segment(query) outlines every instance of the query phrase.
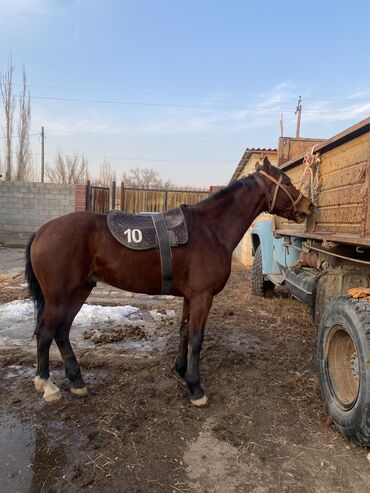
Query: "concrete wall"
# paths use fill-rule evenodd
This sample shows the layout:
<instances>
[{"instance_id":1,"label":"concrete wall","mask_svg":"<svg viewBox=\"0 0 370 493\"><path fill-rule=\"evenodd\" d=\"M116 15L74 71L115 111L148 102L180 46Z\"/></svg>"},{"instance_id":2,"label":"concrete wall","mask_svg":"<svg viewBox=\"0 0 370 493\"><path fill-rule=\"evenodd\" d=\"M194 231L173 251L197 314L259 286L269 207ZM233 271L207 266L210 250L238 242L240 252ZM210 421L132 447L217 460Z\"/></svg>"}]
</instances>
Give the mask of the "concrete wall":
<instances>
[{"instance_id":1,"label":"concrete wall","mask_svg":"<svg viewBox=\"0 0 370 493\"><path fill-rule=\"evenodd\" d=\"M82 186L43 183L32 183L0 181L0 245L5 246L21 246L25 245L31 233L38 229L41 225L59 216L75 211L77 203L81 202L80 196L83 194L84 184L79 192L78 187Z\"/></svg>"}]
</instances>

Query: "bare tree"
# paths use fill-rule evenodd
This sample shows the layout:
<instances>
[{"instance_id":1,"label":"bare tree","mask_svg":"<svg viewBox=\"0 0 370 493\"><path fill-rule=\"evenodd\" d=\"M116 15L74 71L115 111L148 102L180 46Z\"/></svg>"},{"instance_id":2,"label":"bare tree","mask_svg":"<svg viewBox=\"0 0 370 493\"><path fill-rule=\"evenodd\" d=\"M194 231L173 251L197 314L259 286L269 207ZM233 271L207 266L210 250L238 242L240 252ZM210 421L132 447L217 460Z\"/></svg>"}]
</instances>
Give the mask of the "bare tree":
<instances>
[{"instance_id":1,"label":"bare tree","mask_svg":"<svg viewBox=\"0 0 370 493\"><path fill-rule=\"evenodd\" d=\"M71 184L83 182L88 179L88 162L84 155L80 155L75 151L72 156L67 155L63 156L61 152L59 151L55 161L54 167L46 166L45 172L47 177L50 182L58 183Z\"/></svg>"},{"instance_id":2,"label":"bare tree","mask_svg":"<svg viewBox=\"0 0 370 493\"><path fill-rule=\"evenodd\" d=\"M158 173L158 172L152 169L135 167L135 168L130 169L128 173L123 173L122 180L127 187L144 188L165 188L169 189L174 187L170 180L163 182Z\"/></svg>"},{"instance_id":3,"label":"bare tree","mask_svg":"<svg viewBox=\"0 0 370 493\"><path fill-rule=\"evenodd\" d=\"M109 161L105 160L101 163L100 167L100 171L98 180L94 180L94 184L102 186L109 187L113 184L111 183L116 181L116 171L111 168L111 165Z\"/></svg>"},{"instance_id":4,"label":"bare tree","mask_svg":"<svg viewBox=\"0 0 370 493\"><path fill-rule=\"evenodd\" d=\"M23 82L21 92L19 99L19 111L18 134L19 142L18 140L17 159L17 166L16 179L20 181L25 181L30 178L31 171L31 153L29 135L31 123L31 114L30 93L27 87L27 82L25 69L23 66Z\"/></svg>"},{"instance_id":5,"label":"bare tree","mask_svg":"<svg viewBox=\"0 0 370 493\"><path fill-rule=\"evenodd\" d=\"M1 76L0 83L0 87L3 105L5 120L5 124L3 129L5 140L5 180L12 180L12 170L13 166L12 151L12 139L14 118L15 100L13 93L13 76L14 68L11 55L10 57L9 55L7 72Z\"/></svg>"}]
</instances>

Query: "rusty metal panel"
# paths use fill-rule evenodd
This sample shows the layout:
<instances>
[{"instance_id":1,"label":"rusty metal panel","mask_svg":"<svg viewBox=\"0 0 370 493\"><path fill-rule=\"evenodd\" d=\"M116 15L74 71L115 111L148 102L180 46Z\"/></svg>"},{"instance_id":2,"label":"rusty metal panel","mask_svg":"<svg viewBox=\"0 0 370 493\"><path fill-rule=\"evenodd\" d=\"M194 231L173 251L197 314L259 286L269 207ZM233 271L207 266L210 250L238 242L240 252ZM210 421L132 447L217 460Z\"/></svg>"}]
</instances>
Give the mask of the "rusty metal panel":
<instances>
[{"instance_id":1,"label":"rusty metal panel","mask_svg":"<svg viewBox=\"0 0 370 493\"><path fill-rule=\"evenodd\" d=\"M368 155L368 145L369 133L365 134L337 147L322 155L322 159L320 167L323 174L328 173L334 170L337 171L341 169L346 169L350 166L353 166L360 163L366 163Z\"/></svg>"},{"instance_id":2,"label":"rusty metal panel","mask_svg":"<svg viewBox=\"0 0 370 493\"><path fill-rule=\"evenodd\" d=\"M281 234L285 232L314 238L316 232L318 238L327 237L334 238L345 237L346 241L370 246L370 199L369 195L370 185L370 130L358 136L354 137L331 148L324 149L320 157L321 161L319 168L319 192L317 200L317 210L313 218L309 219L305 224L299 225L281 218L276 218L276 231ZM286 170L295 185L299 185L304 171L304 166L302 162Z\"/></svg>"},{"instance_id":3,"label":"rusty metal panel","mask_svg":"<svg viewBox=\"0 0 370 493\"><path fill-rule=\"evenodd\" d=\"M318 209L315 216L316 224L317 225L321 223L331 224L334 228L336 224L340 224L344 223L350 225L362 224L362 215L363 203L359 204L355 204L342 206L332 206L318 207Z\"/></svg>"},{"instance_id":4,"label":"rusty metal panel","mask_svg":"<svg viewBox=\"0 0 370 493\"><path fill-rule=\"evenodd\" d=\"M338 188L334 191L329 189L321 192L318 198L318 202L319 208L331 206L340 206L352 204L363 204L363 202L365 197L366 189L365 183L361 183L359 184L355 184Z\"/></svg>"},{"instance_id":5,"label":"rusty metal panel","mask_svg":"<svg viewBox=\"0 0 370 493\"><path fill-rule=\"evenodd\" d=\"M323 192L328 190L332 191L337 188L339 193L341 188L348 186L353 186L360 183L365 183L366 169L366 163L364 162L352 166L348 166L348 168L343 170L334 171L330 174L328 173L324 175L320 173L321 178L320 181L320 194Z\"/></svg>"},{"instance_id":6,"label":"rusty metal panel","mask_svg":"<svg viewBox=\"0 0 370 493\"><path fill-rule=\"evenodd\" d=\"M365 186L366 164L368 153L369 132L337 147L322 155L320 166L320 191L317 202L317 212L315 216L315 225L313 230L318 232L351 233L356 236L362 234L364 218L364 208L366 199L367 187Z\"/></svg>"},{"instance_id":7,"label":"rusty metal panel","mask_svg":"<svg viewBox=\"0 0 370 493\"><path fill-rule=\"evenodd\" d=\"M345 223L326 223L322 222L316 224L315 230L312 234L320 234L327 238L340 233L351 235L354 240L361 237L362 229L362 224L356 223L358 224L349 223L351 224ZM354 243L358 243L355 240Z\"/></svg>"},{"instance_id":8,"label":"rusty metal panel","mask_svg":"<svg viewBox=\"0 0 370 493\"><path fill-rule=\"evenodd\" d=\"M87 210L94 212L101 213L108 213L110 209L109 199L110 197L110 189L107 187L88 186L88 205Z\"/></svg>"},{"instance_id":9,"label":"rusty metal panel","mask_svg":"<svg viewBox=\"0 0 370 493\"><path fill-rule=\"evenodd\" d=\"M279 137L278 160L278 165L281 166L285 163L298 157L306 153L311 151L316 145L321 143L325 140L321 139L295 138L286 137Z\"/></svg>"}]
</instances>

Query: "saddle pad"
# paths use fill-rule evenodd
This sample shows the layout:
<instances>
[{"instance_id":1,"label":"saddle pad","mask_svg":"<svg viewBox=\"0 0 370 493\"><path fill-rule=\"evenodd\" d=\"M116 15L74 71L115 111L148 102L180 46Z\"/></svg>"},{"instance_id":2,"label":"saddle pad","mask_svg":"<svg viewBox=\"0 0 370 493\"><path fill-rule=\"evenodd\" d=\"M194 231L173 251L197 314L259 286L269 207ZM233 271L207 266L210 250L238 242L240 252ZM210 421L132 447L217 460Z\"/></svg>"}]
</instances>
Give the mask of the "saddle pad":
<instances>
[{"instance_id":1,"label":"saddle pad","mask_svg":"<svg viewBox=\"0 0 370 493\"><path fill-rule=\"evenodd\" d=\"M164 219L171 248L172 247L186 244L188 240L188 235L185 218L180 207L162 213L147 213L131 214L117 210L110 211L107 217L107 225L110 232L117 241L126 247L135 250L144 250L158 248L159 244L152 216L162 214Z\"/></svg>"}]
</instances>

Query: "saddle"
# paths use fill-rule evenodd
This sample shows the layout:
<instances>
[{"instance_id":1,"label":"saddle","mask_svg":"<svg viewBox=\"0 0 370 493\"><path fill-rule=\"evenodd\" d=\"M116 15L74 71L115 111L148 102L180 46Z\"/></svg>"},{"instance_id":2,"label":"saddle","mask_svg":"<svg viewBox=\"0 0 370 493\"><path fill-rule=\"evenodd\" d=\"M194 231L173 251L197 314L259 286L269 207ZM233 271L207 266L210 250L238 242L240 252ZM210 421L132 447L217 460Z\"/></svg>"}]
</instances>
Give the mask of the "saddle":
<instances>
[{"instance_id":1,"label":"saddle","mask_svg":"<svg viewBox=\"0 0 370 493\"><path fill-rule=\"evenodd\" d=\"M159 248L160 244L160 239L158 233L158 228L167 235L170 247L175 247L183 245L188 242L188 235L186 223L181 207L179 208L171 209L163 213L144 213L132 214L117 210L110 211L107 217L107 225L110 232L117 241L126 247L135 250L145 250Z\"/></svg>"},{"instance_id":2,"label":"saddle","mask_svg":"<svg viewBox=\"0 0 370 493\"><path fill-rule=\"evenodd\" d=\"M188 243L188 233L185 218L181 207L161 213L147 213L131 214L113 209L107 216L107 225L110 232L117 241L126 247L135 250L146 250L159 248L161 265L162 279L161 294L170 294L172 285L172 256L171 247L176 247Z\"/></svg>"}]
</instances>

